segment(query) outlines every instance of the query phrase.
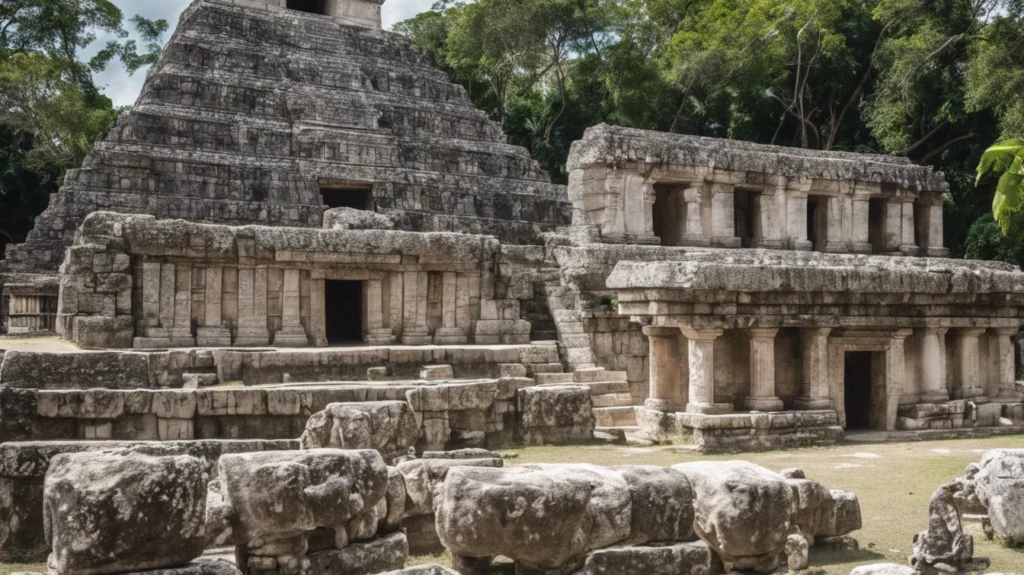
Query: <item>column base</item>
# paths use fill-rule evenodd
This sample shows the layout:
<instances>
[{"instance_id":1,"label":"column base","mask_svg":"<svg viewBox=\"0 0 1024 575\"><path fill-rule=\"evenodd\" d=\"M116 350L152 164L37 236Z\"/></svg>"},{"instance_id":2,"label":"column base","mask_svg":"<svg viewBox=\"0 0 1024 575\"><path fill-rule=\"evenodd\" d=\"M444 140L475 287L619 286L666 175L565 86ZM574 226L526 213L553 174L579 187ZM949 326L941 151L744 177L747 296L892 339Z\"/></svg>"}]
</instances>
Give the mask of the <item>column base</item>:
<instances>
[{"instance_id":1,"label":"column base","mask_svg":"<svg viewBox=\"0 0 1024 575\"><path fill-rule=\"evenodd\" d=\"M903 245L899 247L899 253L910 256L918 256L921 250L915 245Z\"/></svg>"},{"instance_id":2,"label":"column base","mask_svg":"<svg viewBox=\"0 0 1024 575\"><path fill-rule=\"evenodd\" d=\"M768 412L781 411L784 409L784 404L782 400L774 396L772 397L747 397L745 400L745 406L748 410Z\"/></svg>"},{"instance_id":3,"label":"column base","mask_svg":"<svg viewBox=\"0 0 1024 575\"><path fill-rule=\"evenodd\" d=\"M383 328L379 329L372 329L368 331L364 339L367 344L374 345L389 345L395 342L396 339L390 328Z\"/></svg>"},{"instance_id":4,"label":"column base","mask_svg":"<svg viewBox=\"0 0 1024 575\"><path fill-rule=\"evenodd\" d=\"M674 413L678 411L680 406L677 401L668 399L661 399L647 398L644 403L644 407L647 409L667 413Z\"/></svg>"},{"instance_id":5,"label":"column base","mask_svg":"<svg viewBox=\"0 0 1024 575\"><path fill-rule=\"evenodd\" d=\"M984 389L980 388L963 388L959 389L955 389L952 396L956 399L971 400L977 402L979 398L983 398L984 396ZM984 398L986 402L989 400Z\"/></svg>"},{"instance_id":6,"label":"column base","mask_svg":"<svg viewBox=\"0 0 1024 575\"><path fill-rule=\"evenodd\" d=\"M784 249L784 240L780 239L767 239L761 238L752 240L751 245L756 248L771 249Z\"/></svg>"},{"instance_id":7,"label":"column base","mask_svg":"<svg viewBox=\"0 0 1024 575\"><path fill-rule=\"evenodd\" d=\"M400 340L403 345L420 346L433 344L432 339L427 330L406 330L401 336Z\"/></svg>"},{"instance_id":8,"label":"column base","mask_svg":"<svg viewBox=\"0 0 1024 575\"><path fill-rule=\"evenodd\" d=\"M436 328L433 341L435 345L459 345L464 344L469 340L464 330L460 328Z\"/></svg>"},{"instance_id":9,"label":"column base","mask_svg":"<svg viewBox=\"0 0 1024 575\"><path fill-rule=\"evenodd\" d=\"M237 334L233 343L233 347L263 347L269 345L270 337L268 330L264 327L239 327Z\"/></svg>"},{"instance_id":10,"label":"column base","mask_svg":"<svg viewBox=\"0 0 1024 575\"><path fill-rule=\"evenodd\" d=\"M792 243L793 249L797 251L811 251L813 248L813 242L806 240L794 240Z\"/></svg>"},{"instance_id":11,"label":"column base","mask_svg":"<svg viewBox=\"0 0 1024 575\"><path fill-rule=\"evenodd\" d=\"M742 239L738 237L712 237L709 244L714 247L731 248L741 248Z\"/></svg>"},{"instance_id":12,"label":"column base","mask_svg":"<svg viewBox=\"0 0 1024 575\"><path fill-rule=\"evenodd\" d=\"M232 344L230 330L224 327L199 327L197 330L197 336L196 341L197 345L204 347L230 347Z\"/></svg>"},{"instance_id":13,"label":"column base","mask_svg":"<svg viewBox=\"0 0 1024 575\"><path fill-rule=\"evenodd\" d=\"M304 330L301 326L292 326L284 328L275 334L273 342L273 346L284 347L305 347L309 346L309 340Z\"/></svg>"},{"instance_id":14,"label":"column base","mask_svg":"<svg viewBox=\"0 0 1024 575\"><path fill-rule=\"evenodd\" d=\"M700 414L705 415L721 415L731 413L735 410L733 404L723 403L702 403L690 402L686 408L686 413Z\"/></svg>"},{"instance_id":15,"label":"column base","mask_svg":"<svg viewBox=\"0 0 1024 575\"><path fill-rule=\"evenodd\" d=\"M169 348L192 347L196 347L196 342L195 338L189 337L136 337L133 341L133 347L136 349L154 349Z\"/></svg>"},{"instance_id":16,"label":"column base","mask_svg":"<svg viewBox=\"0 0 1024 575\"><path fill-rule=\"evenodd\" d=\"M795 400L794 405L796 409L805 411L814 410L829 410L834 408L834 404L832 399L827 397L823 398L814 398L807 396L798 396Z\"/></svg>"},{"instance_id":17,"label":"column base","mask_svg":"<svg viewBox=\"0 0 1024 575\"><path fill-rule=\"evenodd\" d=\"M921 395L918 403L932 404L947 403L950 399L949 394L944 392L923 392Z\"/></svg>"},{"instance_id":18,"label":"column base","mask_svg":"<svg viewBox=\"0 0 1024 575\"><path fill-rule=\"evenodd\" d=\"M948 258L950 255L950 250L947 248L930 247L923 249L924 253L927 257L944 258Z\"/></svg>"},{"instance_id":19,"label":"column base","mask_svg":"<svg viewBox=\"0 0 1024 575\"><path fill-rule=\"evenodd\" d=\"M861 242L853 242L850 247L850 253L867 254L871 254L873 251L873 247L871 243Z\"/></svg>"},{"instance_id":20,"label":"column base","mask_svg":"<svg viewBox=\"0 0 1024 575\"><path fill-rule=\"evenodd\" d=\"M712 242L710 238L705 237L701 235L688 235L684 234L679 241L679 246L710 246Z\"/></svg>"}]
</instances>

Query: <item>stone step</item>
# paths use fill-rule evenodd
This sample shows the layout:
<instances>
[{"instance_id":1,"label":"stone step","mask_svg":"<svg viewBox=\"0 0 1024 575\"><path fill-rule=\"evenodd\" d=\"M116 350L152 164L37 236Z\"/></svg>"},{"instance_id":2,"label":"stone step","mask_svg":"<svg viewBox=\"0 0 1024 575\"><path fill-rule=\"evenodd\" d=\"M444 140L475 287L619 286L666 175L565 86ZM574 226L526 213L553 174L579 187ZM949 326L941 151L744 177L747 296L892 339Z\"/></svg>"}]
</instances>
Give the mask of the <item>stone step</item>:
<instances>
[{"instance_id":1,"label":"stone step","mask_svg":"<svg viewBox=\"0 0 1024 575\"><path fill-rule=\"evenodd\" d=\"M577 381L573 383L581 385L585 385L589 387L592 396L611 394L630 394L631 390L628 382L624 381L609 381L581 382Z\"/></svg>"},{"instance_id":2,"label":"stone step","mask_svg":"<svg viewBox=\"0 0 1024 575\"><path fill-rule=\"evenodd\" d=\"M596 368L594 369L579 369L574 372L574 381L578 383L607 382L619 381L624 382L628 381L627 372L623 371L608 371L603 368Z\"/></svg>"},{"instance_id":3,"label":"stone step","mask_svg":"<svg viewBox=\"0 0 1024 575\"><path fill-rule=\"evenodd\" d=\"M538 385L543 385L562 384L573 383L573 374L569 373L535 373L534 377Z\"/></svg>"},{"instance_id":4,"label":"stone step","mask_svg":"<svg viewBox=\"0 0 1024 575\"><path fill-rule=\"evenodd\" d=\"M564 351L564 357L566 362L575 369L586 367L593 367L595 363L592 351L589 347L584 348L566 348Z\"/></svg>"},{"instance_id":5,"label":"stone step","mask_svg":"<svg viewBox=\"0 0 1024 575\"><path fill-rule=\"evenodd\" d=\"M596 407L593 409L597 427L612 427L633 426L637 425L634 406L619 406L617 407Z\"/></svg>"},{"instance_id":6,"label":"stone step","mask_svg":"<svg viewBox=\"0 0 1024 575\"><path fill-rule=\"evenodd\" d=\"M631 393L625 393L612 393L597 395L592 394L592 400L595 408L614 407L633 407L633 399Z\"/></svg>"},{"instance_id":7,"label":"stone step","mask_svg":"<svg viewBox=\"0 0 1024 575\"><path fill-rule=\"evenodd\" d=\"M530 364L527 366L528 370L528 376L532 377L538 374L547 373L564 373L564 366L560 363L545 363L543 364Z\"/></svg>"},{"instance_id":8,"label":"stone step","mask_svg":"<svg viewBox=\"0 0 1024 575\"><path fill-rule=\"evenodd\" d=\"M594 430L594 440L603 442L620 444L622 443L626 443L626 433L624 428L612 427L596 427Z\"/></svg>"},{"instance_id":9,"label":"stone step","mask_svg":"<svg viewBox=\"0 0 1024 575\"><path fill-rule=\"evenodd\" d=\"M560 342L567 348L585 348L589 350L591 346L590 336L585 333L563 333Z\"/></svg>"},{"instance_id":10,"label":"stone step","mask_svg":"<svg viewBox=\"0 0 1024 575\"><path fill-rule=\"evenodd\" d=\"M219 383L218 377L216 373L197 373L191 372L182 374L183 385L183 389L194 389L214 386Z\"/></svg>"}]
</instances>

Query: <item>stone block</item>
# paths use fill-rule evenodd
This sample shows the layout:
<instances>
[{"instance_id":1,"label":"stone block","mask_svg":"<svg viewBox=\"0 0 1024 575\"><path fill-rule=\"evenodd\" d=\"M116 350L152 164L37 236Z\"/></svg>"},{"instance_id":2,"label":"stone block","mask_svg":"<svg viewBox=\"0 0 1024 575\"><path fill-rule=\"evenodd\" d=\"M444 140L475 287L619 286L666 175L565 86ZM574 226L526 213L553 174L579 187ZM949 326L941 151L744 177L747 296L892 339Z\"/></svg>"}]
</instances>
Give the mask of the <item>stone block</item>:
<instances>
[{"instance_id":1,"label":"stone block","mask_svg":"<svg viewBox=\"0 0 1024 575\"><path fill-rule=\"evenodd\" d=\"M310 553L307 557L310 563L308 575L332 575L344 573L346 575L372 575L386 571L401 569L409 556L409 545L405 534L400 532L389 534L367 541L354 543L342 549L332 549Z\"/></svg>"},{"instance_id":2,"label":"stone block","mask_svg":"<svg viewBox=\"0 0 1024 575\"><path fill-rule=\"evenodd\" d=\"M5 353L0 371L0 384L15 388L42 389L91 389L95 388L128 389L149 387L149 357L145 354L134 352L29 352L12 350Z\"/></svg>"},{"instance_id":3,"label":"stone block","mask_svg":"<svg viewBox=\"0 0 1024 575\"><path fill-rule=\"evenodd\" d=\"M452 366L446 364L444 365L424 365L420 372L420 379L427 381L445 381L454 379L454 374Z\"/></svg>"},{"instance_id":4,"label":"stone block","mask_svg":"<svg viewBox=\"0 0 1024 575\"><path fill-rule=\"evenodd\" d=\"M596 550L588 554L581 570L577 571L574 575L635 575L641 573L647 575L707 575L711 574L712 554L706 543L699 542L651 547L627 547Z\"/></svg>"},{"instance_id":5,"label":"stone block","mask_svg":"<svg viewBox=\"0 0 1024 575\"><path fill-rule=\"evenodd\" d=\"M520 389L518 396L518 409L520 417L520 430L524 440L530 444L562 443L588 441L592 439L595 421L590 393L586 386L551 386Z\"/></svg>"}]
</instances>

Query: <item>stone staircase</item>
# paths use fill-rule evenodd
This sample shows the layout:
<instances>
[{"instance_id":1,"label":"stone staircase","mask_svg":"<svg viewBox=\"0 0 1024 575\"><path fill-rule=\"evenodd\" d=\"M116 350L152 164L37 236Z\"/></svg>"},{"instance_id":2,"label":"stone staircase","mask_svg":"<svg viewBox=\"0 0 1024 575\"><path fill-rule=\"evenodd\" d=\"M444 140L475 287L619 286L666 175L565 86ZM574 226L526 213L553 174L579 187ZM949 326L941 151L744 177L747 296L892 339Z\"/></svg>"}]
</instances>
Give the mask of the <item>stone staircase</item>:
<instances>
[{"instance_id":1,"label":"stone staircase","mask_svg":"<svg viewBox=\"0 0 1024 575\"><path fill-rule=\"evenodd\" d=\"M637 431L634 407L626 372L622 371L608 371L603 368L590 367L579 369L571 373L535 373L536 385L585 385L590 388L596 422L596 433L623 437L627 434Z\"/></svg>"},{"instance_id":2,"label":"stone staircase","mask_svg":"<svg viewBox=\"0 0 1024 575\"><path fill-rule=\"evenodd\" d=\"M558 346L560 355L564 362L573 371L595 367L596 363L594 358L590 336L586 333L581 315L576 306L577 299L571 289L558 284L544 286L550 312L553 319L558 336Z\"/></svg>"}]
</instances>

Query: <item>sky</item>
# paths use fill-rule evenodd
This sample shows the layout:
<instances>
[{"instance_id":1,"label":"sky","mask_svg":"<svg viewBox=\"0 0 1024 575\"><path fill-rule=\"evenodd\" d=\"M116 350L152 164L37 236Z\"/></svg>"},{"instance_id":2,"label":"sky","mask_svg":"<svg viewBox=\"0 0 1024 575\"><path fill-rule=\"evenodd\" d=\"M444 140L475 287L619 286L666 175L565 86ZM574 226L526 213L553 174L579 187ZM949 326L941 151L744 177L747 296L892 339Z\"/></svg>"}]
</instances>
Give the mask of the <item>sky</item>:
<instances>
[{"instance_id":1,"label":"sky","mask_svg":"<svg viewBox=\"0 0 1024 575\"><path fill-rule=\"evenodd\" d=\"M114 61L107 69L95 76L97 84L103 87L105 94L112 99L115 106L132 106L140 92L148 69L142 69L130 76L120 63ZM128 29L127 20L138 13L149 19L166 19L172 27L165 36L164 42L170 37L181 13L190 4L192 0L111 0L123 11ZM395 23L409 18L420 12L429 10L435 0L387 0L382 7L382 22L385 29L389 28ZM82 53L82 58L88 58L102 47L111 37L99 35L93 45Z\"/></svg>"}]
</instances>

